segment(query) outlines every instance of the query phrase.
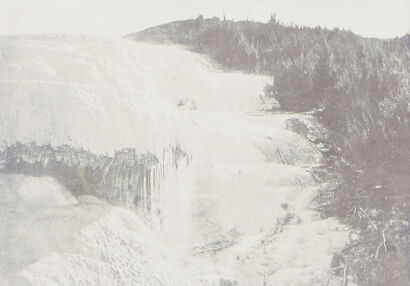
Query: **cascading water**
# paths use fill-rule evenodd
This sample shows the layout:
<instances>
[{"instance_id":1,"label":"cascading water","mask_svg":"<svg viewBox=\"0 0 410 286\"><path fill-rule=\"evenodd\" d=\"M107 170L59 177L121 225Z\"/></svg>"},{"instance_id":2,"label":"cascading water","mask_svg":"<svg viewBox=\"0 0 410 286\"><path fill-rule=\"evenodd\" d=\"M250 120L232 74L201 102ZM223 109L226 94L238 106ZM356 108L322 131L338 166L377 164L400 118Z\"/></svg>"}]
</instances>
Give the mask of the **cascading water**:
<instances>
[{"instance_id":1,"label":"cascading water","mask_svg":"<svg viewBox=\"0 0 410 286\"><path fill-rule=\"evenodd\" d=\"M256 112L261 108L259 97L268 78L260 76L220 72L212 67L205 57L174 47L72 36L31 36L0 38L0 138L1 142L0 163L1 218L0 223L0 276L6 285L247 285L329 285L335 281L329 271L333 252L344 245L346 234L344 227L333 219L321 220L311 208L311 201L320 186L309 170L320 163L321 155L316 146L303 136L292 131L288 124L296 119L312 131L316 127L309 116Z\"/></svg>"}]
</instances>

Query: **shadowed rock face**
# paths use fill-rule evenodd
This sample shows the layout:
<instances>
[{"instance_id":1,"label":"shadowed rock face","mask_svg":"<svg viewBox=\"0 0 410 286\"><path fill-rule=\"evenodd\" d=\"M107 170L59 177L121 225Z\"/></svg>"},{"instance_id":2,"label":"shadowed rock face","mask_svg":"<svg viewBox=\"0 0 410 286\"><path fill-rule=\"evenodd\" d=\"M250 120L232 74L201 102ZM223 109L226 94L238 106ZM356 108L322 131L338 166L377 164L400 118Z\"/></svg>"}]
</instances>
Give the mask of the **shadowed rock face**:
<instances>
[{"instance_id":1,"label":"shadowed rock face","mask_svg":"<svg viewBox=\"0 0 410 286\"><path fill-rule=\"evenodd\" d=\"M165 175L167 167L165 161L173 168L178 169L178 164L184 160L188 164L190 159L185 152L181 150L179 146L164 150L162 162L152 153L137 154L135 149L126 149L115 152L114 156L96 155L85 150L65 145L54 147L47 145L40 146L35 144L25 145L17 142L0 152L0 172L22 174L34 176L52 176L65 186L75 195L93 195L104 199L113 204L137 208L145 214L147 218L151 218L153 201L159 199L159 189L161 182ZM160 213L158 209L154 212Z\"/></svg>"}]
</instances>

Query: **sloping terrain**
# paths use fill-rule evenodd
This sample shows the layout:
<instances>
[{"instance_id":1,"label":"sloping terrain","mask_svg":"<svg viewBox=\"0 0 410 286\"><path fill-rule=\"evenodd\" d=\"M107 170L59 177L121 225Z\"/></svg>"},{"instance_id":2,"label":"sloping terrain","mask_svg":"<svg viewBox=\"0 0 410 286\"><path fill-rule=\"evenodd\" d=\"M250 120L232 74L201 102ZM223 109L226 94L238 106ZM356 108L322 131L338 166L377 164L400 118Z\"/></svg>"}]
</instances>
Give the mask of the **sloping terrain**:
<instances>
[{"instance_id":1,"label":"sloping terrain","mask_svg":"<svg viewBox=\"0 0 410 286\"><path fill-rule=\"evenodd\" d=\"M351 275L353 281L364 286L409 285L410 238L409 225L410 210L409 206L410 164L410 35L388 39L367 38L339 28L330 29L319 27L310 27L281 23L273 14L268 23L213 18L208 20L199 15L196 19L182 20L151 27L125 37L131 39L166 44L179 44L188 49L208 56L223 69L270 75L271 80L264 90L266 97L277 100L282 111L309 112L327 130L321 140L326 146L324 167L336 178L336 184L324 190L316 199L323 216L336 216L341 221L349 225L355 238L350 240L342 252L336 255Z\"/></svg>"},{"instance_id":2,"label":"sloping terrain","mask_svg":"<svg viewBox=\"0 0 410 286\"><path fill-rule=\"evenodd\" d=\"M345 245L346 228L333 219L321 220L311 201L325 182L320 182L312 176L311 169L321 163L322 153L310 140L289 128L293 119L312 132L319 128L309 115L265 112L258 98L269 78L238 73L223 73L212 67L206 57L185 51L181 48L74 36L30 36L0 38L0 189L2 193L0 231L0 274L5 284L17 285L331 285L339 281L332 275L330 266L333 253Z\"/></svg>"}]
</instances>

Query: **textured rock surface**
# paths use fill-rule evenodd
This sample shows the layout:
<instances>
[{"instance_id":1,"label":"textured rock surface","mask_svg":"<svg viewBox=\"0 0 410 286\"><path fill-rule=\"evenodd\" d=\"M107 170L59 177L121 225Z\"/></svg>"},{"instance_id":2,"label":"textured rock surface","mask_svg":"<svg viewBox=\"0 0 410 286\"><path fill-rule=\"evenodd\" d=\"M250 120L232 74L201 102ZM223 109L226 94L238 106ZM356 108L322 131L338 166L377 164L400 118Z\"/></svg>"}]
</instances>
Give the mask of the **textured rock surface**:
<instances>
[{"instance_id":1,"label":"textured rock surface","mask_svg":"<svg viewBox=\"0 0 410 286\"><path fill-rule=\"evenodd\" d=\"M82 149L76 149L66 145L54 148L49 145L44 146L16 144L6 148L0 155L0 172L30 175L35 176L50 176L56 179L75 195L92 195L104 199L110 203L121 206L135 207L149 221L155 216L161 216L161 211L159 207L160 193L160 186L169 168L178 169L178 164L188 165L190 158L179 146L170 148L164 151L161 161L152 153L138 154L132 149L115 152L114 156L95 155ZM164 218L160 217L156 219L162 220Z\"/></svg>"}]
</instances>

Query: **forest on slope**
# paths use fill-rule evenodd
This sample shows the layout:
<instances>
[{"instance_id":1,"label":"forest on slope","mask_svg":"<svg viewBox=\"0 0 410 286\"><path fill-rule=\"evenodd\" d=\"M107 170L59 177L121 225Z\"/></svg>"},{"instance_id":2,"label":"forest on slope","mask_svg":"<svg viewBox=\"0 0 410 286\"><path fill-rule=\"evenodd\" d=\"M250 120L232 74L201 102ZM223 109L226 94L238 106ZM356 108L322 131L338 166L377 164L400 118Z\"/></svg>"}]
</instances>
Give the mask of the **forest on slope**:
<instances>
[{"instance_id":1,"label":"forest on slope","mask_svg":"<svg viewBox=\"0 0 410 286\"><path fill-rule=\"evenodd\" d=\"M220 18L205 19L201 16L195 19L174 22L151 28L125 37L135 40L182 45L196 52L206 54L224 69L270 75L273 82L266 86L264 96L278 100L283 111L312 112L317 119L328 131L328 138L321 138L332 147L326 152L325 168L339 178L338 183L324 191L317 202L324 216L335 216L352 227L351 241L341 253L335 254L333 266L335 272L342 275L347 271L361 285L407 285L410 273L410 196L409 192L410 180L410 35L393 39L378 39L364 38L349 31L336 29L330 30L319 27L313 28L282 24L273 15L268 23L245 21L236 22Z\"/></svg>"}]
</instances>

